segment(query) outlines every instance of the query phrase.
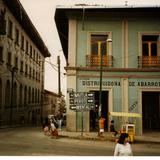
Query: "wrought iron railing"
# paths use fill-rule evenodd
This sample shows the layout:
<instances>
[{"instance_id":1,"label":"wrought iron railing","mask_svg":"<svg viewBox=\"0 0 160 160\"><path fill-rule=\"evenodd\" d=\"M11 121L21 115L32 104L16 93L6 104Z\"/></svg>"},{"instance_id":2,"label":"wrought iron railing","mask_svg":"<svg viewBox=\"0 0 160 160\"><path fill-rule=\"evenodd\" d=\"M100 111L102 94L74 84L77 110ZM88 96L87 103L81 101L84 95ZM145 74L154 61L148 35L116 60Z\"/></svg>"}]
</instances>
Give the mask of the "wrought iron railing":
<instances>
[{"instance_id":1,"label":"wrought iron railing","mask_svg":"<svg viewBox=\"0 0 160 160\"><path fill-rule=\"evenodd\" d=\"M138 66L141 67L160 67L160 56L138 56Z\"/></svg>"},{"instance_id":2,"label":"wrought iron railing","mask_svg":"<svg viewBox=\"0 0 160 160\"><path fill-rule=\"evenodd\" d=\"M100 55L87 55L86 58L86 66L92 67L96 67L100 66L100 63L101 59ZM105 67L112 67L113 65L113 56L109 55L103 55L102 58L102 66Z\"/></svg>"}]
</instances>

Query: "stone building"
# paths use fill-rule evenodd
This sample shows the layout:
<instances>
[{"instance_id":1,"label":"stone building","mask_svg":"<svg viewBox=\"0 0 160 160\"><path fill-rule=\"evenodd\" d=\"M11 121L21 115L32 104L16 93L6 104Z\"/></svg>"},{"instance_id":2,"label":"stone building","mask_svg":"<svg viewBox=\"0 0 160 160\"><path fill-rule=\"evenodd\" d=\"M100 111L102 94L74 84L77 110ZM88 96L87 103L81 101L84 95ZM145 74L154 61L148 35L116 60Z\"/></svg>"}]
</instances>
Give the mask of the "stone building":
<instances>
[{"instance_id":1,"label":"stone building","mask_svg":"<svg viewBox=\"0 0 160 160\"><path fill-rule=\"evenodd\" d=\"M83 131L92 131L93 121L99 110L106 119L105 130L109 130L110 119L114 119L116 128L120 129L122 124L127 122L135 124L136 134L139 135L146 131L160 131L160 26L160 10L159 6L106 6L98 5L92 6L81 4L80 5L70 6L57 6L55 14L55 19L63 50L65 54L67 62L66 70L67 72L67 86L68 90L72 89L76 92L87 92L91 91L95 93L95 99L96 105L100 108L93 110L84 112L82 117L82 112L77 112L70 109L69 97L67 100L67 129L71 131L81 131L83 126ZM131 117L122 117L125 115L141 115L137 118ZM117 112L120 115L115 116Z\"/></svg>"},{"instance_id":2,"label":"stone building","mask_svg":"<svg viewBox=\"0 0 160 160\"><path fill-rule=\"evenodd\" d=\"M43 120L47 117L49 116L47 115L53 115L57 116L60 115L64 116L66 112L66 105L65 100L63 95L60 95L50 91L46 90L44 90L44 94L43 98L44 96L43 103L43 110L42 114Z\"/></svg>"},{"instance_id":3,"label":"stone building","mask_svg":"<svg viewBox=\"0 0 160 160\"><path fill-rule=\"evenodd\" d=\"M48 117L48 115L55 115L58 111L58 101L59 95L53 92L46 90L44 90L44 94L43 107L43 118Z\"/></svg>"},{"instance_id":4,"label":"stone building","mask_svg":"<svg viewBox=\"0 0 160 160\"><path fill-rule=\"evenodd\" d=\"M1 125L16 124L36 124L40 123L41 118L42 114L42 95L44 88L44 63L45 57L49 57L50 54L42 39L34 26L28 16L24 9L19 0L0 0L0 119Z\"/></svg>"}]
</instances>

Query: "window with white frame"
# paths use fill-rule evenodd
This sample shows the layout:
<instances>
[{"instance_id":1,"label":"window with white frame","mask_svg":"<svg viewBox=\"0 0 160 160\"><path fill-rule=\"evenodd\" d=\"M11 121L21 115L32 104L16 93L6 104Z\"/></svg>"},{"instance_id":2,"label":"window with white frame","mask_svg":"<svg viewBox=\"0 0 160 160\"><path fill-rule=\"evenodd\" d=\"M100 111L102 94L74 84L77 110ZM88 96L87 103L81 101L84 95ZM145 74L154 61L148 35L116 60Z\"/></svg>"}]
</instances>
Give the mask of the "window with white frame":
<instances>
[{"instance_id":1,"label":"window with white frame","mask_svg":"<svg viewBox=\"0 0 160 160\"><path fill-rule=\"evenodd\" d=\"M100 55L102 52L102 55L106 55L107 53L107 43L108 35L104 34L91 34L91 54L94 55Z\"/></svg>"},{"instance_id":2,"label":"window with white frame","mask_svg":"<svg viewBox=\"0 0 160 160\"><path fill-rule=\"evenodd\" d=\"M157 34L154 33L154 34L149 33L149 34L144 33L146 34L141 34L141 54L138 58L138 63L139 67L160 67L160 36L157 32Z\"/></svg>"},{"instance_id":3,"label":"window with white frame","mask_svg":"<svg viewBox=\"0 0 160 160\"><path fill-rule=\"evenodd\" d=\"M142 52L143 56L157 56L158 52L158 44L159 36L157 35L142 35Z\"/></svg>"},{"instance_id":4,"label":"window with white frame","mask_svg":"<svg viewBox=\"0 0 160 160\"><path fill-rule=\"evenodd\" d=\"M109 33L104 33L100 32L102 33L96 32L98 33L91 33L90 36L90 49L89 53L86 57L86 65L92 67L96 67L100 66L101 62L101 54L102 56L102 65L105 67L109 67L113 65L113 62L111 52L111 39L109 39L111 33L107 32Z\"/></svg>"}]
</instances>

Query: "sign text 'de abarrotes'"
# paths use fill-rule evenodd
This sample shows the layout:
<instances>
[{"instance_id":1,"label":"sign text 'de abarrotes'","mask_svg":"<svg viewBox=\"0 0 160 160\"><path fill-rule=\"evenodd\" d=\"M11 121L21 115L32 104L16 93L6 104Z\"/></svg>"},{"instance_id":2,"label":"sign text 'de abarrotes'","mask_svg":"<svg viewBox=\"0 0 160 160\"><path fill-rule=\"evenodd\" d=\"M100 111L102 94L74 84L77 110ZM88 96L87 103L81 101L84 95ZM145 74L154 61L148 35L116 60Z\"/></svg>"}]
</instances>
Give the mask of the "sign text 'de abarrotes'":
<instances>
[{"instance_id":1,"label":"sign text 'de abarrotes'","mask_svg":"<svg viewBox=\"0 0 160 160\"><path fill-rule=\"evenodd\" d=\"M83 110L89 110L94 109L95 105L95 101L94 92L72 92L70 93L69 94L70 109L73 110L80 111Z\"/></svg>"}]
</instances>

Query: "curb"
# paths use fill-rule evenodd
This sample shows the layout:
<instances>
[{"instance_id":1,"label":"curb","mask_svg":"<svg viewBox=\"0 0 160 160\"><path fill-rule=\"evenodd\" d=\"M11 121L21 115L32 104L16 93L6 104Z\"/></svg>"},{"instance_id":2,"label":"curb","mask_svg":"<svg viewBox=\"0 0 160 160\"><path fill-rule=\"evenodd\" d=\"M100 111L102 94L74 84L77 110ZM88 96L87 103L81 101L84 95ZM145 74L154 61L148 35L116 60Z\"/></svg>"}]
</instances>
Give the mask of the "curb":
<instances>
[{"instance_id":1,"label":"curb","mask_svg":"<svg viewBox=\"0 0 160 160\"><path fill-rule=\"evenodd\" d=\"M107 141L116 142L114 141L113 141L107 137L102 138L96 137L92 137L78 136L73 136L63 135L59 135L59 137L66 138L74 139L85 140L101 141ZM145 143L154 144L160 144L160 141L156 141L146 140L134 139L136 140L132 143L135 144L133 143L138 144L145 144L143 143L147 144Z\"/></svg>"}]
</instances>

